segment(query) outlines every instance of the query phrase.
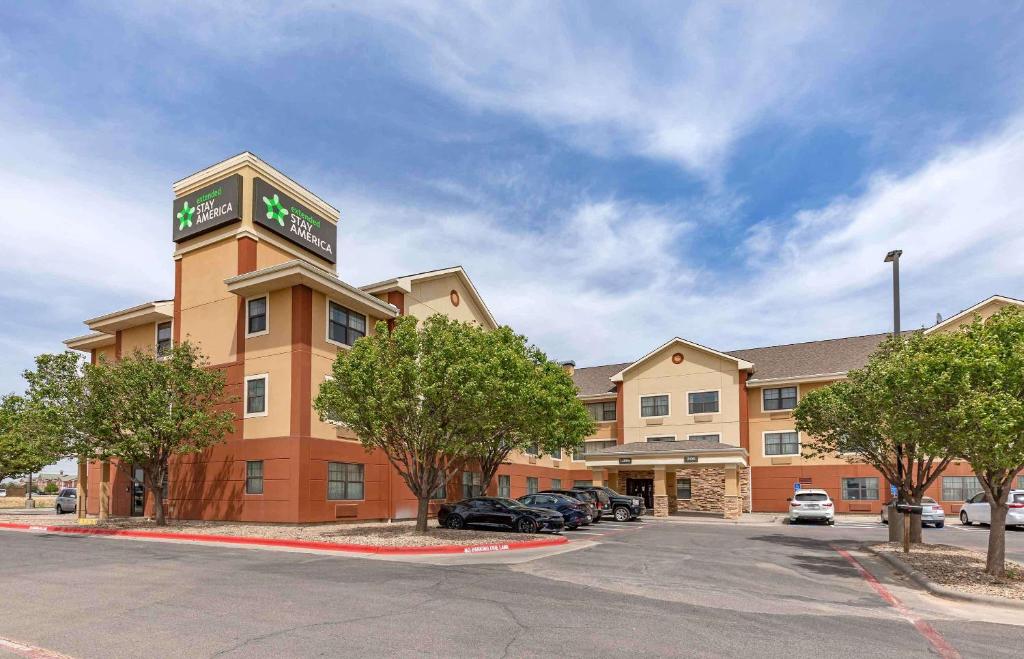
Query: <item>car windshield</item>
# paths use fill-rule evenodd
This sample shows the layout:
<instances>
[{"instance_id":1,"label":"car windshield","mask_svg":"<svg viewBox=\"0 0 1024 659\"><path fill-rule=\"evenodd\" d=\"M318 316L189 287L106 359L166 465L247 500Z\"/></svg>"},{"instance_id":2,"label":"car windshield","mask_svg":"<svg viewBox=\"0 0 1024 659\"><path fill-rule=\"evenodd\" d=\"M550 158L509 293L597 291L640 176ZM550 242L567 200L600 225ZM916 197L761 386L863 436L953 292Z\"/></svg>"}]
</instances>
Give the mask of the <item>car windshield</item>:
<instances>
[{"instance_id":1,"label":"car windshield","mask_svg":"<svg viewBox=\"0 0 1024 659\"><path fill-rule=\"evenodd\" d=\"M796 494L795 497L796 501L803 502L814 502L827 501L828 497L825 493L803 493L801 494Z\"/></svg>"},{"instance_id":2,"label":"car windshield","mask_svg":"<svg viewBox=\"0 0 1024 659\"><path fill-rule=\"evenodd\" d=\"M922 501L922 504L927 505L937 505L937 503L933 498L927 497L923 497L921 501Z\"/></svg>"},{"instance_id":3,"label":"car windshield","mask_svg":"<svg viewBox=\"0 0 1024 659\"><path fill-rule=\"evenodd\" d=\"M504 498L496 498L491 500L500 505L502 505L508 508L517 509L529 507L520 502L515 500Z\"/></svg>"}]
</instances>

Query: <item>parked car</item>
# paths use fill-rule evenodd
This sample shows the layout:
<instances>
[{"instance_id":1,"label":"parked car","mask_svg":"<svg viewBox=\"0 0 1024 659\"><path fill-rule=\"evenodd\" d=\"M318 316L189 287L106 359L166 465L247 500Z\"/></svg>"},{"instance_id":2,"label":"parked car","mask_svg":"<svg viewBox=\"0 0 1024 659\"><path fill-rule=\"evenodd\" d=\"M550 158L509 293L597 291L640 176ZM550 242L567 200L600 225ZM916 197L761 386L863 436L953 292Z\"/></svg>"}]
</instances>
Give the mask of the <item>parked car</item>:
<instances>
[{"instance_id":1,"label":"parked car","mask_svg":"<svg viewBox=\"0 0 1024 659\"><path fill-rule=\"evenodd\" d=\"M58 493L55 502L55 509L58 514L69 513L76 512L77 506L77 492L75 488L63 488Z\"/></svg>"},{"instance_id":2,"label":"parked car","mask_svg":"<svg viewBox=\"0 0 1024 659\"><path fill-rule=\"evenodd\" d=\"M581 490L550 489L552 490L542 490L541 493L557 494L571 498L583 504L591 516L592 523L599 523L601 516L601 511L597 506L597 499L595 494Z\"/></svg>"},{"instance_id":3,"label":"parked car","mask_svg":"<svg viewBox=\"0 0 1024 659\"><path fill-rule=\"evenodd\" d=\"M572 488L595 493L603 506L603 511L610 510L615 520L621 522L634 520L646 513L646 507L642 498L623 495L606 486L576 486Z\"/></svg>"},{"instance_id":4,"label":"parked car","mask_svg":"<svg viewBox=\"0 0 1024 659\"><path fill-rule=\"evenodd\" d=\"M4 488L0 488L0 497L6 497L7 495L7 490Z\"/></svg>"},{"instance_id":5,"label":"parked car","mask_svg":"<svg viewBox=\"0 0 1024 659\"><path fill-rule=\"evenodd\" d=\"M968 499L961 507L960 516L961 524L970 526L975 523L984 524L991 524L991 510L986 494L982 492ZM1008 509L1005 523L1007 527L1024 527L1024 490L1012 490L1008 496Z\"/></svg>"},{"instance_id":6,"label":"parked car","mask_svg":"<svg viewBox=\"0 0 1024 659\"><path fill-rule=\"evenodd\" d=\"M536 493L520 497L516 500L529 507L542 508L558 511L563 516L565 528L573 530L582 525L589 525L593 518L583 503L575 499L556 494L546 493Z\"/></svg>"},{"instance_id":7,"label":"parked car","mask_svg":"<svg viewBox=\"0 0 1024 659\"><path fill-rule=\"evenodd\" d=\"M932 524L937 528L943 528L945 520L945 511L937 501L930 497L922 497L922 513L921 517L922 525ZM882 524L888 524L888 512L892 502L890 499L882 508L880 515Z\"/></svg>"},{"instance_id":8,"label":"parked car","mask_svg":"<svg viewBox=\"0 0 1024 659\"><path fill-rule=\"evenodd\" d=\"M810 489L797 492L789 500L789 508L788 519L791 524L804 520L824 521L827 525L834 525L834 505L827 491L820 489Z\"/></svg>"},{"instance_id":9,"label":"parked car","mask_svg":"<svg viewBox=\"0 0 1024 659\"><path fill-rule=\"evenodd\" d=\"M524 533L534 533L542 531L559 532L564 526L564 518L559 512L542 508L533 508L511 499L496 497L476 497L453 503L441 504L438 513L438 522L440 526L451 529L460 529L468 527L505 528Z\"/></svg>"}]
</instances>

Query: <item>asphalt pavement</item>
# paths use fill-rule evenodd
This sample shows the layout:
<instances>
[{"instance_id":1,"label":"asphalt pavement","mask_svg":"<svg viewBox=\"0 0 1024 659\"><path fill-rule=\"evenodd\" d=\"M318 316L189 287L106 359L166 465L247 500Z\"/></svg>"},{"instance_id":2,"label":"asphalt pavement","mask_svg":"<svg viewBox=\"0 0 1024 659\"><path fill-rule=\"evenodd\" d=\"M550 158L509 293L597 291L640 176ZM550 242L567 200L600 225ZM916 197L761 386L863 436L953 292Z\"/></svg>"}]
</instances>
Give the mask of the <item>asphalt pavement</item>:
<instances>
[{"instance_id":1,"label":"asphalt pavement","mask_svg":"<svg viewBox=\"0 0 1024 659\"><path fill-rule=\"evenodd\" d=\"M877 561L854 550L862 541L885 538L884 526L855 525L830 527L674 523L648 520L578 535L569 548L499 565L491 560L442 565L236 548L0 531L0 637L73 657L200 657L417 656L482 657L558 655L588 657L627 654L641 656L830 657L935 656L935 643L879 593L837 549L849 549L930 630L964 656L1020 656L1024 643L1024 616L944 602L908 587ZM925 532L956 540L984 545L984 533L949 528ZM1015 533L1008 540L1013 555L1024 555L1024 533Z\"/></svg>"}]
</instances>

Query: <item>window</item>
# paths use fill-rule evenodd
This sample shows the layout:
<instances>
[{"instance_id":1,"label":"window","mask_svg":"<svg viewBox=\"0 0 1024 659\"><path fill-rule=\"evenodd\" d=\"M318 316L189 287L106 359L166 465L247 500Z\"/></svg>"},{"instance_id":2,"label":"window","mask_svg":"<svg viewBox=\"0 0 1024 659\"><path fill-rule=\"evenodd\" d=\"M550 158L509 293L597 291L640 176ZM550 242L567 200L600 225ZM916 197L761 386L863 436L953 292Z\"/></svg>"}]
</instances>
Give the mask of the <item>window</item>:
<instances>
[{"instance_id":1,"label":"window","mask_svg":"<svg viewBox=\"0 0 1024 659\"><path fill-rule=\"evenodd\" d=\"M462 492L463 498L468 498L481 496L483 492L482 487L482 474L477 472L463 472L462 479Z\"/></svg>"},{"instance_id":2,"label":"window","mask_svg":"<svg viewBox=\"0 0 1024 659\"><path fill-rule=\"evenodd\" d=\"M267 296L257 297L247 300L247 336L254 336L268 333L267 312Z\"/></svg>"},{"instance_id":3,"label":"window","mask_svg":"<svg viewBox=\"0 0 1024 659\"><path fill-rule=\"evenodd\" d=\"M650 443L661 442L674 442L676 438L673 436L650 436L646 437L646 441Z\"/></svg>"},{"instance_id":4,"label":"window","mask_svg":"<svg viewBox=\"0 0 1024 659\"><path fill-rule=\"evenodd\" d=\"M554 490L562 489L562 483L561 479L553 479L555 478L551 479L551 489L556 489Z\"/></svg>"},{"instance_id":5,"label":"window","mask_svg":"<svg viewBox=\"0 0 1024 659\"><path fill-rule=\"evenodd\" d=\"M784 432L770 432L764 434L765 455L770 456L793 455L799 455L800 449L798 433L791 431Z\"/></svg>"},{"instance_id":6,"label":"window","mask_svg":"<svg viewBox=\"0 0 1024 659\"><path fill-rule=\"evenodd\" d=\"M430 498L434 500L447 500L446 484L444 481L431 494Z\"/></svg>"},{"instance_id":7,"label":"window","mask_svg":"<svg viewBox=\"0 0 1024 659\"><path fill-rule=\"evenodd\" d=\"M539 456L539 444L533 444L526 449L526 454L533 456Z\"/></svg>"},{"instance_id":8,"label":"window","mask_svg":"<svg viewBox=\"0 0 1024 659\"><path fill-rule=\"evenodd\" d=\"M944 476L942 479L942 500L949 501L965 501L979 493L984 492L977 478L973 476Z\"/></svg>"},{"instance_id":9,"label":"window","mask_svg":"<svg viewBox=\"0 0 1024 659\"><path fill-rule=\"evenodd\" d=\"M329 462L328 467L328 479L327 500L358 500L363 499L364 489L364 465L335 462Z\"/></svg>"},{"instance_id":10,"label":"window","mask_svg":"<svg viewBox=\"0 0 1024 659\"><path fill-rule=\"evenodd\" d=\"M266 403L267 389L267 375L263 374L261 375L249 376L245 378L246 382L245 395L245 417L266 415L267 411Z\"/></svg>"},{"instance_id":11,"label":"window","mask_svg":"<svg viewBox=\"0 0 1024 659\"><path fill-rule=\"evenodd\" d=\"M527 494L533 494L539 491L539 479L535 477L527 477Z\"/></svg>"},{"instance_id":12,"label":"window","mask_svg":"<svg viewBox=\"0 0 1024 659\"><path fill-rule=\"evenodd\" d=\"M325 422L335 425L339 425L344 426L345 424L340 420L332 415L332 409L327 409L324 414L322 418ZM324 376L324 381L333 381L333 375L328 374Z\"/></svg>"},{"instance_id":13,"label":"window","mask_svg":"<svg viewBox=\"0 0 1024 659\"><path fill-rule=\"evenodd\" d=\"M846 478L842 479L843 487L843 500L878 500L879 496L879 479L876 477L863 477L859 478Z\"/></svg>"},{"instance_id":14,"label":"window","mask_svg":"<svg viewBox=\"0 0 1024 659\"><path fill-rule=\"evenodd\" d=\"M599 441L586 441L582 453L590 453L597 450L613 447L617 445L616 440L603 440Z\"/></svg>"},{"instance_id":15,"label":"window","mask_svg":"<svg viewBox=\"0 0 1024 659\"><path fill-rule=\"evenodd\" d=\"M641 417L648 417L669 416L669 395L641 396Z\"/></svg>"},{"instance_id":16,"label":"window","mask_svg":"<svg viewBox=\"0 0 1024 659\"><path fill-rule=\"evenodd\" d=\"M168 353L172 346L172 321L157 324L156 345L156 352L157 356L163 356Z\"/></svg>"},{"instance_id":17,"label":"window","mask_svg":"<svg viewBox=\"0 0 1024 659\"><path fill-rule=\"evenodd\" d=\"M692 497L692 483L690 478L678 478L676 484L676 495L678 500L690 500Z\"/></svg>"},{"instance_id":18,"label":"window","mask_svg":"<svg viewBox=\"0 0 1024 659\"><path fill-rule=\"evenodd\" d=\"M366 317L350 310L330 300L328 315L328 340L335 343L351 346L359 338L366 335Z\"/></svg>"},{"instance_id":19,"label":"window","mask_svg":"<svg viewBox=\"0 0 1024 659\"><path fill-rule=\"evenodd\" d=\"M245 494L263 494L263 461L246 461L246 471Z\"/></svg>"},{"instance_id":20,"label":"window","mask_svg":"<svg viewBox=\"0 0 1024 659\"><path fill-rule=\"evenodd\" d=\"M598 422L605 421L616 421L616 404L613 400L609 402L605 402L591 403L586 405L587 410L593 420Z\"/></svg>"},{"instance_id":21,"label":"window","mask_svg":"<svg viewBox=\"0 0 1024 659\"><path fill-rule=\"evenodd\" d=\"M507 498L512 496L511 495L510 475L498 475L498 496Z\"/></svg>"},{"instance_id":22,"label":"window","mask_svg":"<svg viewBox=\"0 0 1024 659\"><path fill-rule=\"evenodd\" d=\"M551 459L560 460L562 456L562 453L561 448L557 448L550 452Z\"/></svg>"},{"instance_id":23,"label":"window","mask_svg":"<svg viewBox=\"0 0 1024 659\"><path fill-rule=\"evenodd\" d=\"M694 434L687 437L688 441L707 441L720 442L720 434Z\"/></svg>"},{"instance_id":24,"label":"window","mask_svg":"<svg viewBox=\"0 0 1024 659\"><path fill-rule=\"evenodd\" d=\"M716 391L706 391L704 392L692 392L688 393L689 414L698 414L719 413L719 393Z\"/></svg>"},{"instance_id":25,"label":"window","mask_svg":"<svg viewBox=\"0 0 1024 659\"><path fill-rule=\"evenodd\" d=\"M1024 475L1020 476L1018 476L1016 489L1024 489Z\"/></svg>"},{"instance_id":26,"label":"window","mask_svg":"<svg viewBox=\"0 0 1024 659\"><path fill-rule=\"evenodd\" d=\"M590 486L594 485L592 480L575 480L573 483L573 487Z\"/></svg>"},{"instance_id":27,"label":"window","mask_svg":"<svg viewBox=\"0 0 1024 659\"><path fill-rule=\"evenodd\" d=\"M762 390L763 409L767 411L790 410L796 408L797 398L797 387L793 386L792 387L770 388L766 388Z\"/></svg>"}]
</instances>

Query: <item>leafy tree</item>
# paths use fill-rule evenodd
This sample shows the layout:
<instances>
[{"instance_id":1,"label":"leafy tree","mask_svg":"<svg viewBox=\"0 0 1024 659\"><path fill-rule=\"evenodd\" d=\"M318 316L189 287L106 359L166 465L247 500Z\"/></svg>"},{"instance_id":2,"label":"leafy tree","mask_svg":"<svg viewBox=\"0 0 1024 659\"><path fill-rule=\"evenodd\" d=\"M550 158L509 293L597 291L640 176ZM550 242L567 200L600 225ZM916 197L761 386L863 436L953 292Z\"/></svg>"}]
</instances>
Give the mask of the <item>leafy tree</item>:
<instances>
[{"instance_id":1,"label":"leafy tree","mask_svg":"<svg viewBox=\"0 0 1024 659\"><path fill-rule=\"evenodd\" d=\"M145 487L154 503L156 525L166 525L163 498L170 458L177 455L197 453L221 442L233 428L234 414L222 408L232 400L225 393L225 376L221 370L208 368L208 362L195 345L185 341L158 357L151 352L136 351L114 362L86 366L85 386L89 392L85 417L89 421L88 435L98 438L105 451L125 465L137 464L143 469Z\"/></svg>"},{"instance_id":2,"label":"leafy tree","mask_svg":"<svg viewBox=\"0 0 1024 659\"><path fill-rule=\"evenodd\" d=\"M66 351L58 354L43 354L35 358L35 369L23 371L23 376L28 384L25 397L33 417L34 431L53 451L55 459L74 456L93 456L102 452L101 443L92 430L96 424L89 416L91 408L87 401L88 391L85 380L83 358L75 352Z\"/></svg>"},{"instance_id":3,"label":"leafy tree","mask_svg":"<svg viewBox=\"0 0 1024 659\"><path fill-rule=\"evenodd\" d=\"M359 339L350 350L339 353L333 367L333 378L322 384L314 405L322 417L342 423L354 432L367 451L381 450L418 500L416 531L426 533L429 501L433 492L464 468L472 456L469 445L472 432L478 425L475 415L485 390L482 386L487 365L480 355L479 327L434 314L417 330L417 318L410 316L400 317L390 328L383 322L377 324L375 334Z\"/></svg>"},{"instance_id":4,"label":"leafy tree","mask_svg":"<svg viewBox=\"0 0 1024 659\"><path fill-rule=\"evenodd\" d=\"M535 446L545 453L579 449L583 439L594 431L594 424L583 405L578 399L575 384L561 366L548 360L540 350L528 344L524 336L516 334L506 326L489 332L477 331L473 337L477 346L475 353L483 366L478 372L482 379L478 386L479 395L471 400L475 408L472 412L473 427L469 434L471 452L480 466L484 491L488 488L498 469L513 451L523 451Z\"/></svg>"},{"instance_id":5,"label":"leafy tree","mask_svg":"<svg viewBox=\"0 0 1024 659\"><path fill-rule=\"evenodd\" d=\"M45 485L44 492L47 494L56 494L58 491L58 487L56 483L51 481Z\"/></svg>"},{"instance_id":6,"label":"leafy tree","mask_svg":"<svg viewBox=\"0 0 1024 659\"><path fill-rule=\"evenodd\" d=\"M23 397L11 394L0 399L0 480L36 472L56 460L50 446L40 440L32 431L32 424L26 401Z\"/></svg>"},{"instance_id":7,"label":"leafy tree","mask_svg":"<svg viewBox=\"0 0 1024 659\"><path fill-rule=\"evenodd\" d=\"M806 394L794 412L797 429L811 436L806 450L809 457L841 457L852 463L868 463L897 488L899 499L919 505L925 493L954 458L947 439L962 425L956 407L960 390L956 380L948 372L948 337L915 334L887 340L875 353L864 368L850 371L846 379ZM912 517L911 540L921 542L920 515Z\"/></svg>"},{"instance_id":8,"label":"leafy tree","mask_svg":"<svg viewBox=\"0 0 1024 659\"><path fill-rule=\"evenodd\" d=\"M952 369L958 376L963 392L957 410L961 417L961 426L956 433L949 435L957 453L969 462L983 489L990 506L991 518L986 565L986 573L998 577L1005 575L1005 523L1008 510L1008 497L1024 464L1024 311L1017 307L1007 307L984 321L978 316L971 325L949 335Z\"/></svg>"}]
</instances>

